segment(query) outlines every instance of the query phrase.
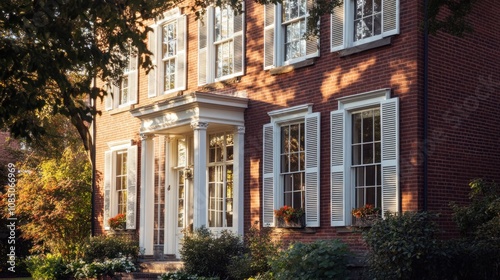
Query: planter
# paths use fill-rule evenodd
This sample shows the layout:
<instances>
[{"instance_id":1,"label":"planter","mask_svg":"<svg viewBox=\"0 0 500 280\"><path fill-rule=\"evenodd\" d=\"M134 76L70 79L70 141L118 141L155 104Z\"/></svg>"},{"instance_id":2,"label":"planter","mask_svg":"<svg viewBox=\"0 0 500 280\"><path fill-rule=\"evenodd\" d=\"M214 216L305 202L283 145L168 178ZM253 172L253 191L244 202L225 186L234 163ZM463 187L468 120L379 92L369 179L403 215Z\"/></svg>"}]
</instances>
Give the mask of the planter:
<instances>
[{"instance_id":1,"label":"planter","mask_svg":"<svg viewBox=\"0 0 500 280\"><path fill-rule=\"evenodd\" d=\"M303 215L302 217L296 220L292 220L286 221L282 218L277 218L276 221L276 227L281 228L304 228L305 226L305 218Z\"/></svg>"},{"instance_id":2,"label":"planter","mask_svg":"<svg viewBox=\"0 0 500 280\"><path fill-rule=\"evenodd\" d=\"M135 238L135 231L133 230L117 230L119 229L113 230L113 229L108 232L109 237L110 236L129 239L132 240L136 239Z\"/></svg>"},{"instance_id":3,"label":"planter","mask_svg":"<svg viewBox=\"0 0 500 280\"><path fill-rule=\"evenodd\" d=\"M354 226L363 227L370 227L377 221L381 219L380 215L378 214L374 214L370 215L367 215L363 217L357 218L359 217L353 217L353 224Z\"/></svg>"}]
</instances>

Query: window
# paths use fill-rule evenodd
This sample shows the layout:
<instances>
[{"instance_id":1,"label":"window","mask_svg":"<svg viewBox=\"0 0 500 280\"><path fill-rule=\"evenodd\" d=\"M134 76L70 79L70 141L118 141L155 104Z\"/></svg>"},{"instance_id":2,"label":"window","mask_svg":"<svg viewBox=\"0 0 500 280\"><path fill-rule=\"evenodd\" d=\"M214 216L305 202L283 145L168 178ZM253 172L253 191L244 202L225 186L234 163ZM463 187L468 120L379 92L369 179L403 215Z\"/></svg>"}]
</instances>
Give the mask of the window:
<instances>
[{"instance_id":1,"label":"window","mask_svg":"<svg viewBox=\"0 0 500 280\"><path fill-rule=\"evenodd\" d=\"M331 16L331 51L336 51L376 41L389 36L399 33L399 0L345 0L343 5L335 8L334 12Z\"/></svg>"},{"instance_id":2,"label":"window","mask_svg":"<svg viewBox=\"0 0 500 280\"><path fill-rule=\"evenodd\" d=\"M286 204L295 208L304 208L306 216L306 227L319 227L319 143L320 139L319 132L320 113L312 113L312 105L307 104L286 109L274 111L268 113L271 117L271 123L264 125L263 131L264 135L263 162L263 216L264 226L274 226L274 210Z\"/></svg>"},{"instance_id":3,"label":"window","mask_svg":"<svg viewBox=\"0 0 500 280\"><path fill-rule=\"evenodd\" d=\"M199 22L198 59L198 84L202 85L219 81L243 75L244 67L244 37L243 33L244 27L244 13L236 15L230 7L209 7L203 17L202 21Z\"/></svg>"},{"instance_id":4,"label":"window","mask_svg":"<svg viewBox=\"0 0 500 280\"><path fill-rule=\"evenodd\" d=\"M128 140L109 143L111 149L105 152L104 181L104 225L105 229L109 229L109 218L121 213L126 214L126 225L127 229L135 229L136 223L136 218L135 214L136 210L137 162L137 146L131 146Z\"/></svg>"},{"instance_id":5,"label":"window","mask_svg":"<svg viewBox=\"0 0 500 280\"><path fill-rule=\"evenodd\" d=\"M282 4L269 4L265 5L264 16L264 24L265 28L264 33L264 68L267 69L291 64L302 61L306 59L319 56L319 41L317 38L307 39L304 36L307 28L308 12L314 2L311 0L284 0Z\"/></svg>"},{"instance_id":6,"label":"window","mask_svg":"<svg viewBox=\"0 0 500 280\"><path fill-rule=\"evenodd\" d=\"M124 54L126 65L123 70L123 75L118 81L114 81L110 83L109 92L106 98L106 110L109 110L123 106L133 105L137 103L138 87L138 58L136 50L132 47L128 47L129 51Z\"/></svg>"},{"instance_id":7,"label":"window","mask_svg":"<svg viewBox=\"0 0 500 280\"><path fill-rule=\"evenodd\" d=\"M351 209L371 204L382 209L382 214L388 211L399 212L399 184L398 180L399 164L399 111L398 98L390 98L390 90L385 89L339 99L339 110L331 112L331 226L343 226L351 224Z\"/></svg>"},{"instance_id":8,"label":"window","mask_svg":"<svg viewBox=\"0 0 500 280\"><path fill-rule=\"evenodd\" d=\"M153 30L148 37L148 49L153 53L152 60L154 67L148 74L148 97L154 97L159 95L172 93L186 89L186 30L186 16L180 14L180 10L176 8L163 14L163 18L158 20L154 25L150 26Z\"/></svg>"},{"instance_id":9,"label":"window","mask_svg":"<svg viewBox=\"0 0 500 280\"><path fill-rule=\"evenodd\" d=\"M234 135L230 133L219 133L209 135L208 173L208 214L209 218L208 227L233 227L233 199L234 195L233 180L233 159Z\"/></svg>"}]
</instances>

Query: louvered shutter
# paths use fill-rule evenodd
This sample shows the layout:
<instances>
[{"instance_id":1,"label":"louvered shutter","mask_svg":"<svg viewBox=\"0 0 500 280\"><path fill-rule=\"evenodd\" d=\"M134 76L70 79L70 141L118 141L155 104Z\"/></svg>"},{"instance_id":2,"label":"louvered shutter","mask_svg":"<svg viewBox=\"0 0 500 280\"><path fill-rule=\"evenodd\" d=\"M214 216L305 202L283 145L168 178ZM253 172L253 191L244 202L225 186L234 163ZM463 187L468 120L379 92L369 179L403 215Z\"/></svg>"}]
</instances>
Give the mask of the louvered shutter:
<instances>
[{"instance_id":1,"label":"louvered shutter","mask_svg":"<svg viewBox=\"0 0 500 280\"><path fill-rule=\"evenodd\" d=\"M113 81L111 86L112 94L112 108L117 108L119 107L120 91L119 81Z\"/></svg>"},{"instance_id":2,"label":"louvered shutter","mask_svg":"<svg viewBox=\"0 0 500 280\"><path fill-rule=\"evenodd\" d=\"M114 84L113 86L112 83L108 86L107 87L107 94L105 98L105 110L112 110L113 108L113 103L114 105L113 98L113 92Z\"/></svg>"},{"instance_id":3,"label":"louvered shutter","mask_svg":"<svg viewBox=\"0 0 500 280\"><path fill-rule=\"evenodd\" d=\"M263 222L263 227L274 227L274 170L273 137L274 134L273 129L273 124L267 124L263 126L263 183L262 200Z\"/></svg>"},{"instance_id":4,"label":"louvered shutter","mask_svg":"<svg viewBox=\"0 0 500 280\"><path fill-rule=\"evenodd\" d=\"M207 58L208 52L208 26L209 26L207 13L208 14L210 9L209 7L203 16L202 20L198 20L198 85L203 85L207 84L207 62L208 56Z\"/></svg>"},{"instance_id":5,"label":"louvered shutter","mask_svg":"<svg viewBox=\"0 0 500 280\"><path fill-rule=\"evenodd\" d=\"M186 28L187 16L181 16L177 21L177 41L176 75L175 88L178 90L186 90L186 76L187 72L186 67Z\"/></svg>"},{"instance_id":6,"label":"louvered shutter","mask_svg":"<svg viewBox=\"0 0 500 280\"><path fill-rule=\"evenodd\" d=\"M331 188L331 226L346 226L345 211L345 202L346 196L344 187L345 181L344 140L344 110L339 110L331 112Z\"/></svg>"},{"instance_id":7,"label":"louvered shutter","mask_svg":"<svg viewBox=\"0 0 500 280\"><path fill-rule=\"evenodd\" d=\"M128 104L137 104L138 100L138 75L139 71L138 66L138 59L137 50L134 50L133 53L130 58L130 62L129 67L130 71L128 75L129 79L129 97Z\"/></svg>"},{"instance_id":8,"label":"louvered shutter","mask_svg":"<svg viewBox=\"0 0 500 280\"><path fill-rule=\"evenodd\" d=\"M137 194L137 166L138 146L130 146L127 151L127 202L126 225L127 229L136 229L136 216Z\"/></svg>"},{"instance_id":9,"label":"louvered shutter","mask_svg":"<svg viewBox=\"0 0 500 280\"><path fill-rule=\"evenodd\" d=\"M244 36L245 12L243 11L242 13L235 16L233 20L233 37L234 59L234 75L244 75L244 66L245 60L244 51L244 43L245 39ZM243 4L244 6L244 1Z\"/></svg>"},{"instance_id":10,"label":"louvered shutter","mask_svg":"<svg viewBox=\"0 0 500 280\"><path fill-rule=\"evenodd\" d=\"M383 0L383 8L382 6L383 12L383 36L387 36L397 34L399 33L399 0Z\"/></svg>"},{"instance_id":11,"label":"louvered shutter","mask_svg":"<svg viewBox=\"0 0 500 280\"><path fill-rule=\"evenodd\" d=\"M398 176L399 172L399 101L397 97L383 101L381 104L381 117L382 151L382 160L381 164L382 168L382 205L383 215L386 211L395 212L399 212L399 180Z\"/></svg>"},{"instance_id":12,"label":"louvered shutter","mask_svg":"<svg viewBox=\"0 0 500 280\"><path fill-rule=\"evenodd\" d=\"M305 203L306 225L308 227L320 227L320 187L319 183L320 179L319 175L320 155L320 113L307 114L305 118Z\"/></svg>"},{"instance_id":13,"label":"louvered shutter","mask_svg":"<svg viewBox=\"0 0 500 280\"><path fill-rule=\"evenodd\" d=\"M331 16L331 52L340 50L344 48L344 13L345 13L344 9L345 5L341 4L340 6L335 7Z\"/></svg>"},{"instance_id":14,"label":"louvered shutter","mask_svg":"<svg viewBox=\"0 0 500 280\"><path fill-rule=\"evenodd\" d=\"M111 204L111 188L112 178L113 152L111 151L105 151L104 168L104 211L103 215L104 225L105 230L109 230L110 228L109 224Z\"/></svg>"},{"instance_id":15,"label":"louvered shutter","mask_svg":"<svg viewBox=\"0 0 500 280\"><path fill-rule=\"evenodd\" d=\"M319 56L320 52L319 51L319 46L320 42L319 37L313 36L315 37L307 38L306 43L306 54L305 58L310 58ZM308 11L312 9L314 4L315 0L307 0L307 9ZM307 16L306 21L309 20L309 16L308 18ZM319 20L318 22L318 29L319 27Z\"/></svg>"},{"instance_id":16,"label":"louvered shutter","mask_svg":"<svg viewBox=\"0 0 500 280\"><path fill-rule=\"evenodd\" d=\"M274 51L275 45L274 46L275 40L275 12L276 6L273 4L266 4L264 7L264 69L269 69L274 67L275 65Z\"/></svg>"},{"instance_id":17,"label":"louvered shutter","mask_svg":"<svg viewBox=\"0 0 500 280\"><path fill-rule=\"evenodd\" d=\"M148 97L154 97L157 95L156 92L156 69L157 65L156 60L157 55L156 38L158 30L159 30L156 25L151 27L153 31L148 32L148 48L153 54L150 56L153 68L148 72Z\"/></svg>"}]
</instances>

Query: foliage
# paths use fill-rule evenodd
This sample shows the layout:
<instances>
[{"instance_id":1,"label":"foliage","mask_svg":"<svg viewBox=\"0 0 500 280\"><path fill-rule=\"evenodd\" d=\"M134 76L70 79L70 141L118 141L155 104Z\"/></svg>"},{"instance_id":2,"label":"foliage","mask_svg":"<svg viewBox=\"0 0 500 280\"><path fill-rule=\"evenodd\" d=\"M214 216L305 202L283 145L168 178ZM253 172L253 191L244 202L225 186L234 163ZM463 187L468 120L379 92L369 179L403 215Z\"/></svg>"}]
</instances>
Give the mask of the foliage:
<instances>
[{"instance_id":1,"label":"foliage","mask_svg":"<svg viewBox=\"0 0 500 280\"><path fill-rule=\"evenodd\" d=\"M66 271L66 267L62 256L57 254L49 254L45 255L37 255L28 257L25 261L28 271L31 275L33 279L54 280L65 279L69 276Z\"/></svg>"},{"instance_id":2,"label":"foliage","mask_svg":"<svg viewBox=\"0 0 500 280\"><path fill-rule=\"evenodd\" d=\"M378 279L429 279L436 269L435 265L438 263L435 260L441 253L439 249L439 244L435 236L438 232L437 226L433 220L436 216L425 212L418 213L408 212L398 214L387 213L385 219L373 225L369 231L364 234L364 238L369 248L368 260L371 273Z\"/></svg>"},{"instance_id":3,"label":"foliage","mask_svg":"<svg viewBox=\"0 0 500 280\"><path fill-rule=\"evenodd\" d=\"M438 31L442 31L452 35L461 37L466 33L472 32L473 28L471 24L467 19L467 17L471 12L474 6L477 2L477 0L456 0L452 1L446 0L429 0L427 9L428 15L428 32L435 35Z\"/></svg>"},{"instance_id":4,"label":"foliage","mask_svg":"<svg viewBox=\"0 0 500 280\"><path fill-rule=\"evenodd\" d=\"M279 209L275 210L274 211L276 217L284 219L285 222L296 221L298 221L304 214L304 210L301 208L294 208L290 206L285 205Z\"/></svg>"},{"instance_id":5,"label":"foliage","mask_svg":"<svg viewBox=\"0 0 500 280\"><path fill-rule=\"evenodd\" d=\"M235 235L228 231L223 231L217 236L204 227L203 227L190 234L185 234L180 251L182 261L183 259L185 271L189 274L210 277L218 276L222 279L226 279L229 275L227 267L233 257L242 255L244 250L243 243L239 236Z\"/></svg>"},{"instance_id":6,"label":"foliage","mask_svg":"<svg viewBox=\"0 0 500 280\"><path fill-rule=\"evenodd\" d=\"M83 248L82 257L83 261L87 263L91 263L94 261L104 261L106 258L111 259L122 257L127 257L136 260L138 256L139 252L139 247L137 241L132 240L125 238L112 237L100 236L92 237Z\"/></svg>"},{"instance_id":7,"label":"foliage","mask_svg":"<svg viewBox=\"0 0 500 280\"><path fill-rule=\"evenodd\" d=\"M234 257L231 261L228 267L229 274L235 279L246 279L250 277L265 273L270 270L268 260L277 257L282 244L274 240L270 234L270 228L263 228L259 229L257 221L248 231L245 235L244 240L245 252L243 255Z\"/></svg>"},{"instance_id":8,"label":"foliage","mask_svg":"<svg viewBox=\"0 0 500 280\"><path fill-rule=\"evenodd\" d=\"M216 277L206 277L188 274L188 273L181 271L179 272L170 272L162 274L159 278L161 280L217 280L220 278Z\"/></svg>"},{"instance_id":9,"label":"foliage","mask_svg":"<svg viewBox=\"0 0 500 280\"><path fill-rule=\"evenodd\" d=\"M379 215L380 213L380 208L374 207L374 205L370 204L366 204L366 205L361 207L355 208L352 209L351 213L354 217L358 218L362 218L371 215Z\"/></svg>"},{"instance_id":10,"label":"foliage","mask_svg":"<svg viewBox=\"0 0 500 280\"><path fill-rule=\"evenodd\" d=\"M94 261L90 263L86 263L82 260L75 261L67 265L67 271L76 279L81 279L96 278L100 276L114 276L118 272L124 272L128 273L136 271L135 265L131 259L126 257L119 257L121 258L106 259L102 261Z\"/></svg>"},{"instance_id":11,"label":"foliage","mask_svg":"<svg viewBox=\"0 0 500 280\"><path fill-rule=\"evenodd\" d=\"M41 253L49 252L71 258L79 254L82 246L90 232L91 200L91 168L86 154L82 146L66 146L62 145L58 148L62 150L57 154L38 156L35 150L27 151L26 159L17 168L23 171L17 175L16 194L16 213L19 220L19 228L22 233L21 237L32 241L34 245L32 251Z\"/></svg>"},{"instance_id":12,"label":"foliage","mask_svg":"<svg viewBox=\"0 0 500 280\"><path fill-rule=\"evenodd\" d=\"M270 261L271 269L274 278L279 280L294 279L346 279L347 275L347 258L349 255L347 245L338 240L321 240L311 243L294 243L286 250L281 252L278 257Z\"/></svg>"},{"instance_id":13,"label":"foliage","mask_svg":"<svg viewBox=\"0 0 500 280\"><path fill-rule=\"evenodd\" d=\"M109 221L110 228L115 230L119 229L123 229L123 225L126 221L126 215L122 213L120 213L115 216L111 218L107 221Z\"/></svg>"}]
</instances>

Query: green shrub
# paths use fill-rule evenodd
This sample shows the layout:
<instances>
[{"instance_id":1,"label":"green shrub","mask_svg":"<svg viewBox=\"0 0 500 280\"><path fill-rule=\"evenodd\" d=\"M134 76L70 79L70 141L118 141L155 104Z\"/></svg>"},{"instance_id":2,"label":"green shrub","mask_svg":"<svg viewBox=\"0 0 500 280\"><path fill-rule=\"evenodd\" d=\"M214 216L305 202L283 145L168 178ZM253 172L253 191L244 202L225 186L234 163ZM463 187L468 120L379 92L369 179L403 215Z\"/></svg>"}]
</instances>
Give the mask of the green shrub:
<instances>
[{"instance_id":1,"label":"green shrub","mask_svg":"<svg viewBox=\"0 0 500 280\"><path fill-rule=\"evenodd\" d=\"M122 258L107 259L103 261L94 261L90 263L86 263L81 260L73 262L67 265L67 271L76 279L80 279L97 278L101 276L108 276L112 277L118 272L124 272L129 273L136 270L135 266L131 259L124 257L120 257Z\"/></svg>"},{"instance_id":2,"label":"green shrub","mask_svg":"<svg viewBox=\"0 0 500 280\"><path fill-rule=\"evenodd\" d=\"M65 279L69 277L66 271L66 266L61 255L46 254L48 255L40 255L30 256L24 261L27 267L27 271L31 274L32 278L36 280L40 279L47 280L52 280Z\"/></svg>"},{"instance_id":3,"label":"green shrub","mask_svg":"<svg viewBox=\"0 0 500 280\"><path fill-rule=\"evenodd\" d=\"M385 219L374 224L369 231L364 234L364 238L369 248L368 260L370 272L378 279L430 279L435 276L436 264L443 260L442 255L446 253L439 249L439 243L435 237L438 232L437 226L433 220L436 215L423 212L419 213L409 212L399 214L393 214L387 213Z\"/></svg>"},{"instance_id":4,"label":"green shrub","mask_svg":"<svg viewBox=\"0 0 500 280\"><path fill-rule=\"evenodd\" d=\"M88 242L84 247L83 252L83 261L87 263L91 263L94 261L103 261L106 259L113 259L123 257L128 257L135 261L138 257L139 253L139 249L138 242L126 238L114 237L99 236L91 238Z\"/></svg>"},{"instance_id":5,"label":"green shrub","mask_svg":"<svg viewBox=\"0 0 500 280\"><path fill-rule=\"evenodd\" d=\"M288 249L281 252L277 258L270 261L271 269L273 277L278 280L299 279L307 280L308 279L345 279L347 276L347 260L349 253L347 245L338 240L322 240L311 243L294 243Z\"/></svg>"},{"instance_id":6,"label":"green shrub","mask_svg":"<svg viewBox=\"0 0 500 280\"><path fill-rule=\"evenodd\" d=\"M233 279L246 279L266 272L270 270L268 260L277 257L281 244L272 239L269 228L265 228L259 229L257 222L247 232L244 238L245 254L233 258L228 267L228 272Z\"/></svg>"},{"instance_id":7,"label":"green shrub","mask_svg":"<svg viewBox=\"0 0 500 280\"><path fill-rule=\"evenodd\" d=\"M188 274L188 273L181 271L179 272L173 272L162 274L159 279L162 280L219 280L219 278L217 277L206 277Z\"/></svg>"},{"instance_id":8,"label":"green shrub","mask_svg":"<svg viewBox=\"0 0 500 280\"><path fill-rule=\"evenodd\" d=\"M190 234L186 234L183 239L182 246L180 253L181 257L184 262L184 269L189 274L210 277L219 276L222 280L229 277L227 267L233 257L242 255L244 248L240 237L235 235L228 231L222 231L217 237L207 229L203 227Z\"/></svg>"}]
</instances>

